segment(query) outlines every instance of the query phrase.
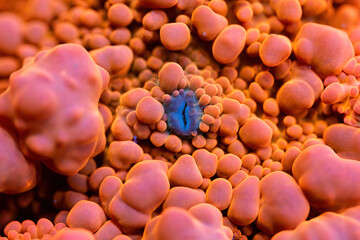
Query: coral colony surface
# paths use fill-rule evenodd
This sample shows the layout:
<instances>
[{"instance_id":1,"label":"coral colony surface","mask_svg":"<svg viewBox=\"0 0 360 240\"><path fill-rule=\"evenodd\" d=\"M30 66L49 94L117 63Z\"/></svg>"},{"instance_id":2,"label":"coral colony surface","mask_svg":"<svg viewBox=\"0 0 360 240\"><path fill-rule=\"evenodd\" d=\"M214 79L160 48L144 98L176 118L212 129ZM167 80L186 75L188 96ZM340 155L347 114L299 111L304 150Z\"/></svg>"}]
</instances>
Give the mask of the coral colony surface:
<instances>
[{"instance_id":1,"label":"coral colony surface","mask_svg":"<svg viewBox=\"0 0 360 240\"><path fill-rule=\"evenodd\" d=\"M0 240L265 240L360 240L360 0L0 0Z\"/></svg>"}]
</instances>

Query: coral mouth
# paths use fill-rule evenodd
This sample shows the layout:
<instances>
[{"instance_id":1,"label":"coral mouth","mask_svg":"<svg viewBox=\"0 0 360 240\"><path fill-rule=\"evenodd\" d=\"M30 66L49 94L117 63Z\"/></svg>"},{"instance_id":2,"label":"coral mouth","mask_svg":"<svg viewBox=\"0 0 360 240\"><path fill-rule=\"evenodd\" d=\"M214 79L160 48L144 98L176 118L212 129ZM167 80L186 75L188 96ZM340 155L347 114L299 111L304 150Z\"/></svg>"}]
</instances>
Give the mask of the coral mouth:
<instances>
[{"instance_id":1,"label":"coral mouth","mask_svg":"<svg viewBox=\"0 0 360 240\"><path fill-rule=\"evenodd\" d=\"M199 105L198 101L195 96L194 92L191 90L184 90L182 89L172 94L171 101L164 104L165 113L168 115L167 125L168 123L168 130L175 134L184 138L187 138L197 134L202 115L203 115L203 109Z\"/></svg>"}]
</instances>

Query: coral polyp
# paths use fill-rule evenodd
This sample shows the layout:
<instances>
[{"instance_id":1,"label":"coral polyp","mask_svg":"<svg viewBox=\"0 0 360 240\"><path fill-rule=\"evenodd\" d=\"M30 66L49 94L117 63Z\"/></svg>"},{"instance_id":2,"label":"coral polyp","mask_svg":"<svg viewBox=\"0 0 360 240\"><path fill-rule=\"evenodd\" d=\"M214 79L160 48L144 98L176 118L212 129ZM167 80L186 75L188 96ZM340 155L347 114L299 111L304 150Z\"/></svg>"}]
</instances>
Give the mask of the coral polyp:
<instances>
[{"instance_id":1,"label":"coral polyp","mask_svg":"<svg viewBox=\"0 0 360 240\"><path fill-rule=\"evenodd\" d=\"M184 138L186 138L197 135L199 126L203 112L203 108L199 104L198 100L195 95L194 91L181 89L178 91L174 91L171 96L166 94L163 99L164 108L167 115L167 122L168 130L173 133Z\"/></svg>"}]
</instances>

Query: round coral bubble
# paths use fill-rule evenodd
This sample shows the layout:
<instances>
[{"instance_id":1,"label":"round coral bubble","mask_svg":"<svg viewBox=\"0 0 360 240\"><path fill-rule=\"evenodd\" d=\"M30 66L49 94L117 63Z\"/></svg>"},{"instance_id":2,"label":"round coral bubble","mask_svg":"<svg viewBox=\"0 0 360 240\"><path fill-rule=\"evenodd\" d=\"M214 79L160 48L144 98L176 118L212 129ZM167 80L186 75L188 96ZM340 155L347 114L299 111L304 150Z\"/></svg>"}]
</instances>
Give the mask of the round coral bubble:
<instances>
[{"instance_id":1,"label":"round coral bubble","mask_svg":"<svg viewBox=\"0 0 360 240\"><path fill-rule=\"evenodd\" d=\"M261 59L265 65L270 67L274 67L280 64L286 60L290 55L292 50L290 41L287 37L280 35L270 34L272 35L267 36L261 45L259 54Z\"/></svg>"},{"instance_id":2,"label":"round coral bubble","mask_svg":"<svg viewBox=\"0 0 360 240\"><path fill-rule=\"evenodd\" d=\"M114 141L110 143L109 149L109 153L110 163L114 168L126 170L130 168L131 164L134 164L141 161L143 157L143 151L141 147L136 143L132 141Z\"/></svg>"},{"instance_id":3,"label":"round coral bubble","mask_svg":"<svg viewBox=\"0 0 360 240\"><path fill-rule=\"evenodd\" d=\"M54 33L57 38L61 41L66 42L70 42L76 40L79 36L79 30L74 24L67 22L60 22L56 24L54 28Z\"/></svg>"},{"instance_id":4,"label":"round coral bubble","mask_svg":"<svg viewBox=\"0 0 360 240\"><path fill-rule=\"evenodd\" d=\"M89 231L84 229L79 228L73 229L64 228L55 235L53 239L56 240L95 240L95 238L93 234Z\"/></svg>"},{"instance_id":5,"label":"round coral bubble","mask_svg":"<svg viewBox=\"0 0 360 240\"><path fill-rule=\"evenodd\" d=\"M108 11L108 18L111 24L112 24L118 27L125 27L129 25L132 21L133 19L133 15L131 10L126 4L120 3L118 3L111 6Z\"/></svg>"},{"instance_id":6,"label":"round coral bubble","mask_svg":"<svg viewBox=\"0 0 360 240\"><path fill-rule=\"evenodd\" d=\"M214 40L219 33L228 25L228 23L227 19L223 16L216 13L209 7L204 5L201 5L196 8L193 12L191 17L191 21L192 25L193 26L197 29L198 37L206 41L210 41Z\"/></svg>"},{"instance_id":7,"label":"round coral bubble","mask_svg":"<svg viewBox=\"0 0 360 240\"><path fill-rule=\"evenodd\" d=\"M314 101L314 92L309 84L304 81L296 79L289 81L282 85L278 91L276 96L276 100L280 108L283 112L287 114L298 115L302 115L313 105Z\"/></svg>"},{"instance_id":8,"label":"round coral bubble","mask_svg":"<svg viewBox=\"0 0 360 240\"><path fill-rule=\"evenodd\" d=\"M156 8L163 9L172 7L177 4L178 0L139 0L140 5L147 8L156 9Z\"/></svg>"},{"instance_id":9,"label":"round coral bubble","mask_svg":"<svg viewBox=\"0 0 360 240\"><path fill-rule=\"evenodd\" d=\"M246 36L246 32L244 28L240 25L234 24L235 25L230 25L220 32L220 33L215 40L212 49L213 54L215 59L219 62L223 64L231 63L233 61L237 58L244 48L245 44Z\"/></svg>"},{"instance_id":10,"label":"round coral bubble","mask_svg":"<svg viewBox=\"0 0 360 240\"><path fill-rule=\"evenodd\" d=\"M144 27L147 29L152 31L160 29L161 27L162 26L168 22L168 18L166 14L163 10L155 10L148 12L143 18L142 22Z\"/></svg>"},{"instance_id":11,"label":"round coral bubble","mask_svg":"<svg viewBox=\"0 0 360 240\"><path fill-rule=\"evenodd\" d=\"M160 29L160 38L161 42L166 49L173 51L181 50L186 48L189 44L191 38L190 31L187 25L181 22L177 22L175 23L170 23L163 25Z\"/></svg>"},{"instance_id":12,"label":"round coral bubble","mask_svg":"<svg viewBox=\"0 0 360 240\"><path fill-rule=\"evenodd\" d=\"M283 22L288 23L295 23L300 21L302 16L302 9L299 1L297 0L280 0L275 2L275 11L278 19Z\"/></svg>"},{"instance_id":13,"label":"round coral bubble","mask_svg":"<svg viewBox=\"0 0 360 240\"><path fill-rule=\"evenodd\" d=\"M7 54L11 54L15 53L16 48L21 44L22 40L22 36L23 24L21 19L18 15L11 13L6 13L6 12L0 14L0 28L2 33L0 36L0 53Z\"/></svg>"},{"instance_id":14,"label":"round coral bubble","mask_svg":"<svg viewBox=\"0 0 360 240\"><path fill-rule=\"evenodd\" d=\"M164 113L164 108L163 108L162 104L152 97L148 96L140 100L136 108L136 115L139 120L144 123L151 124L155 123L161 120L162 117Z\"/></svg>"},{"instance_id":15,"label":"round coral bubble","mask_svg":"<svg viewBox=\"0 0 360 240\"><path fill-rule=\"evenodd\" d=\"M272 131L270 127L262 120L256 117L252 117L243 125L239 131L239 135L242 141L248 146L252 148L261 148L270 145L272 136Z\"/></svg>"},{"instance_id":16,"label":"round coral bubble","mask_svg":"<svg viewBox=\"0 0 360 240\"><path fill-rule=\"evenodd\" d=\"M179 64L172 62L163 65L158 74L159 80L160 89L166 93L171 93L175 90L176 90L183 76L183 70L182 68Z\"/></svg>"},{"instance_id":17,"label":"round coral bubble","mask_svg":"<svg viewBox=\"0 0 360 240\"><path fill-rule=\"evenodd\" d=\"M232 196L232 187L231 183L227 180L223 178L217 178L211 182L206 192L206 201L211 204L218 208L219 210L223 210L227 208L230 204Z\"/></svg>"},{"instance_id":18,"label":"round coral bubble","mask_svg":"<svg viewBox=\"0 0 360 240\"><path fill-rule=\"evenodd\" d=\"M67 215L66 224L71 228L83 228L93 232L97 231L105 222L106 221L106 217L104 212L101 207L97 204L93 202L85 200L81 200L73 206L73 207L70 211L68 217Z\"/></svg>"},{"instance_id":19,"label":"round coral bubble","mask_svg":"<svg viewBox=\"0 0 360 240\"><path fill-rule=\"evenodd\" d=\"M302 25L298 32L293 44L294 48L294 52L298 60L306 64L311 66L314 71L322 77L339 74L345 65L354 55L354 49L350 40L346 33L338 29L328 26L310 22Z\"/></svg>"}]
</instances>

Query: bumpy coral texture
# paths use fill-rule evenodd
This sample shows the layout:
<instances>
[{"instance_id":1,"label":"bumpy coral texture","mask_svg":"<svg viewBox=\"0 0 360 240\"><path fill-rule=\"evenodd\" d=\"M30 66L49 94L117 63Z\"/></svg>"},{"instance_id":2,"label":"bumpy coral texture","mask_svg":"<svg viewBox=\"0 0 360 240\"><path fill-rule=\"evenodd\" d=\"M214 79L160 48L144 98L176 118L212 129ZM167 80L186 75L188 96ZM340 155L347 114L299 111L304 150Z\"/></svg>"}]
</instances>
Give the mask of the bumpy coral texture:
<instances>
[{"instance_id":1,"label":"bumpy coral texture","mask_svg":"<svg viewBox=\"0 0 360 240\"><path fill-rule=\"evenodd\" d=\"M298 240L319 239L324 237L329 240L346 239L358 239L360 236L360 234L358 230L360 226L360 210L359 206L350 208L340 213L327 212L317 217L305 222L301 223L295 230L289 231L284 231L276 235L271 239L276 240L280 240L291 239Z\"/></svg>"},{"instance_id":2,"label":"bumpy coral texture","mask_svg":"<svg viewBox=\"0 0 360 240\"><path fill-rule=\"evenodd\" d=\"M203 240L230 240L232 235L230 229L222 225L222 219L220 211L210 204L200 204L191 208L187 211L181 208L172 207L167 209L159 216L151 220L146 226L143 239L146 240L159 240L172 239L176 240L180 239Z\"/></svg>"},{"instance_id":3,"label":"bumpy coral texture","mask_svg":"<svg viewBox=\"0 0 360 240\"><path fill-rule=\"evenodd\" d=\"M78 172L92 155L99 153L105 146L103 119L98 109L98 102L100 94L107 84L108 80L108 73L94 62L84 48L79 45L71 44L57 46L50 50L40 52L34 58L27 60L26 64L18 71L11 75L10 86L7 91L2 94L0 100L0 115L11 120L19 134L22 150L27 156L39 159L52 170L62 174L72 175Z\"/></svg>"},{"instance_id":4,"label":"bumpy coral texture","mask_svg":"<svg viewBox=\"0 0 360 240\"><path fill-rule=\"evenodd\" d=\"M9 127L7 129L4 124L0 124L0 157L1 161L0 172L3 177L1 178L0 183L0 192L8 194L12 194L24 192L34 187L37 183L38 179L40 176L40 164L32 159L24 156L22 152L18 143L18 138L15 133L11 131ZM18 166L22 166L21 168Z\"/></svg>"}]
</instances>

